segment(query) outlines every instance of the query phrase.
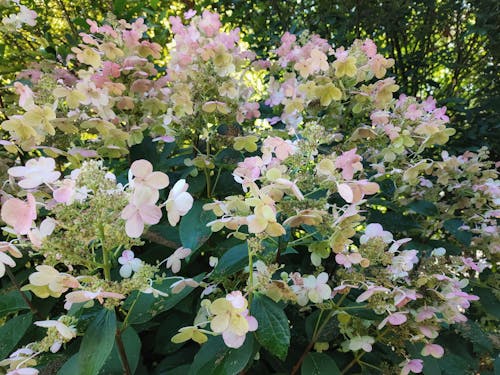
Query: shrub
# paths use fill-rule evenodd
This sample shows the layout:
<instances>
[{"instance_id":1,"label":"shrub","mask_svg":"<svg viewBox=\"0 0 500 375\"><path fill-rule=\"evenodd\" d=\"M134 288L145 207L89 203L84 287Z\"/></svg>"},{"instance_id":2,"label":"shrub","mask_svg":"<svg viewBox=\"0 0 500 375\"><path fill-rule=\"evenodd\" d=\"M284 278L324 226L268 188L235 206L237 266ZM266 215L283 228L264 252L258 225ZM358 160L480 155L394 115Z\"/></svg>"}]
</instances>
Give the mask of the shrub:
<instances>
[{"instance_id":1,"label":"shrub","mask_svg":"<svg viewBox=\"0 0 500 375\"><path fill-rule=\"evenodd\" d=\"M112 20L101 25L89 20L90 31L64 62L40 62L20 74L13 86L19 96L18 106L9 107L9 118L2 123L4 154L2 221L6 224L0 250L0 273L3 289L0 334L6 338L0 347L1 364L9 374L35 374L39 371L92 374L156 372L230 374L264 372L340 374L353 371L407 374L442 368L448 374L459 365L469 371L491 370L496 342L489 336L494 324L496 300L487 291L495 285L499 246L497 226L499 183L486 149L451 157L443 147L455 130L449 126L445 107L438 108L432 96L423 100L403 95L393 98L399 87L393 77L384 78L394 61L381 56L372 40L358 40L348 48L335 48L317 35L284 35L273 56L260 61L239 42L239 29L224 32L217 13L188 11L183 18L170 17L173 39L168 48L168 61L160 60L162 47L144 38L148 29L141 18L132 23Z\"/></svg>"}]
</instances>

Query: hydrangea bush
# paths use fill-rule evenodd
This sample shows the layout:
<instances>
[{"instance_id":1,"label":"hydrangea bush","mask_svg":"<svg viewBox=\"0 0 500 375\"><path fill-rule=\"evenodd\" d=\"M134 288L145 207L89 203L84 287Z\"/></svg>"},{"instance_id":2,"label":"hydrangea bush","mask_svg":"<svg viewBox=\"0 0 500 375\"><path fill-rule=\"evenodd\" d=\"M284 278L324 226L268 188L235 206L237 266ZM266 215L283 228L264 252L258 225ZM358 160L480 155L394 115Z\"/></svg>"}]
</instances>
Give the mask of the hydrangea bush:
<instances>
[{"instance_id":1,"label":"hydrangea bush","mask_svg":"<svg viewBox=\"0 0 500 375\"><path fill-rule=\"evenodd\" d=\"M494 335L498 291L496 271L500 249L498 230L500 183L487 149L450 156L444 146L454 132L444 107L438 107L432 97L420 99L399 94L396 78L385 76L395 61L381 56L372 40L357 40L350 48L335 47L316 35L286 33L271 57L259 58L239 41L240 31L224 28L217 13L189 11L182 17L169 18L173 41L165 47L150 41L144 20L127 21L111 19L101 25L88 19L89 33L81 33L81 41L63 61L40 61L22 72L12 86L19 99L6 110L7 119L2 124L2 241L0 245L0 283L0 371L9 374L247 374L260 373L315 374L379 373L384 374L485 372L493 369L493 354L500 345ZM11 17L2 22L16 29L18 21Z\"/></svg>"}]
</instances>

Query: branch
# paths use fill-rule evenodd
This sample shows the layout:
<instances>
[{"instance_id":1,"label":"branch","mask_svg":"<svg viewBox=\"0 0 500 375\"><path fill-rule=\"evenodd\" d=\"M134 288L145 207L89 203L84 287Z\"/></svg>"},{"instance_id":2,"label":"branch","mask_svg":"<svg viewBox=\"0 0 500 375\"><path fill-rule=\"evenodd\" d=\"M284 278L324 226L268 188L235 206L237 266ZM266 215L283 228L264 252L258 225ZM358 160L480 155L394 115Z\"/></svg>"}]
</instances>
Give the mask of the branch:
<instances>
[{"instance_id":1,"label":"branch","mask_svg":"<svg viewBox=\"0 0 500 375\"><path fill-rule=\"evenodd\" d=\"M77 40L80 38L79 37L78 33L64 4L63 0L57 0L63 12L67 22L70 27L71 30L75 39Z\"/></svg>"},{"instance_id":2,"label":"branch","mask_svg":"<svg viewBox=\"0 0 500 375\"><path fill-rule=\"evenodd\" d=\"M118 328L115 335L115 337L118 351L122 365L124 371L124 375L132 375L132 373L127 357L124 345L121 336L121 332Z\"/></svg>"},{"instance_id":3,"label":"branch","mask_svg":"<svg viewBox=\"0 0 500 375\"><path fill-rule=\"evenodd\" d=\"M171 241L164 238L160 235L154 232L148 231L143 236L143 237L151 242L165 246L172 249L176 249L182 245L176 243L176 242Z\"/></svg>"}]
</instances>

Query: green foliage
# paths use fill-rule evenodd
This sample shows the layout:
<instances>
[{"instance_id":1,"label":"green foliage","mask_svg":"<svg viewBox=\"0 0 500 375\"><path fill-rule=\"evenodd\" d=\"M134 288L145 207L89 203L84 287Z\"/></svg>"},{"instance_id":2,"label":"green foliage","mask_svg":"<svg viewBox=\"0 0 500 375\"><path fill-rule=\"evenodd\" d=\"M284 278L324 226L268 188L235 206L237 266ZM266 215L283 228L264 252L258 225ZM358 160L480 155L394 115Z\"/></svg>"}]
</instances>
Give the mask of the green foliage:
<instances>
[{"instance_id":1,"label":"green foliage","mask_svg":"<svg viewBox=\"0 0 500 375\"><path fill-rule=\"evenodd\" d=\"M10 313L30 309L26 302L18 291L12 291L5 294L0 295L0 318ZM31 293L23 293L29 301L31 298Z\"/></svg>"},{"instance_id":2,"label":"green foliage","mask_svg":"<svg viewBox=\"0 0 500 375\"><path fill-rule=\"evenodd\" d=\"M28 249L36 266L52 250L55 272L79 275L81 268L91 269L78 288L127 294L120 299L77 304L64 317L83 336L63 345L70 356L57 374L121 374L128 365L132 373L215 375L273 373L331 374L369 372L379 367L382 374L400 371L399 364L407 356L402 348L408 343L410 356L424 361L424 374L445 375L499 371L497 325L500 308L496 276L498 262L478 277L463 258L492 250L492 244L481 239L480 228L486 200L480 189L462 183L496 178L488 159L498 156L498 137L492 136L498 128L498 27L499 5L494 0L394 1L375 2L310 0L298 2L226 1L196 3L199 13L204 5L220 10L223 22L242 27L245 41L262 57L279 45L280 35L289 30L304 37L314 31L339 45L368 36L376 41L383 54L395 56L394 73L404 92L423 97L430 93L450 109L458 132L451 142L450 154L467 149L478 150L483 144L494 148L489 156L483 149L473 161L441 160L439 147L431 145L424 151L403 147L395 163L385 170L378 153L387 146L377 139L353 136L355 129L369 131L369 112L350 77L334 78L345 96L355 93L342 104L325 105L325 99L312 100L303 133L289 139L307 145L272 172L244 193L232 174L236 165L246 157L260 156L255 149L242 150L234 144L237 136L262 130L258 126L246 128L195 114L196 124L178 129L188 135L177 144L153 141L148 122L156 120L157 102L146 103L154 110L140 122L123 110L122 122L104 124L102 133L123 125L120 135L136 131L120 148L111 145L104 155L104 163L123 185L128 183L127 171L131 162L145 158L174 181L184 177L196 202L176 228L164 220L146 229L141 239L126 242L127 246L110 239L111 228L123 226L120 200L114 210L104 203L89 215L90 209L72 216L99 223L114 214L114 220L100 227L101 233L92 237L84 235L86 228L72 227L79 237L78 249L95 263L73 265L52 248ZM196 5L189 1L138 0L98 2L79 0L72 3L48 0L23 2L39 12L38 24L13 35L0 33L0 121L18 112L17 99L11 92L15 74L31 62L65 59L79 40L78 32L88 30L87 17L101 21L112 11L108 19L145 17L150 39L164 46L170 34L166 19ZM457 267L470 283L464 290L481 298L467 311L468 322L449 327L439 312L432 323L444 331L436 342L447 349L441 361L421 355L422 346L404 342L420 327L407 323L400 332L392 323L383 330L375 328L384 315L403 308L403 314L416 315L418 303L393 307L394 297L408 286L426 300L445 300L436 275ZM317 178L315 161L331 158L332 164L343 151L357 146L365 171L357 175L381 187L378 193L362 197L365 208L347 215L348 200L339 194L339 182L346 180L337 169L330 180ZM24 297L2 278L0 301L0 361L20 345L41 339L38 330L28 330L33 318ZM229 348L220 336L211 337L210 318L246 318L246 307L259 324L257 331L248 332L240 349ZM358 304L354 299L378 277L379 285L393 287L393 279L384 276L397 254L410 249L418 250L418 262L407 264L408 284L399 276L399 287ZM369 223L379 223L397 239L412 237L412 241L392 252L381 239L363 245L361 234ZM16 156L23 165L29 157L54 156L63 174L81 165L78 159L57 149L42 148ZM320 274L327 273L329 286L345 286L354 290L328 292L328 298L306 295L306 306L296 307L298 291L306 278L318 294ZM131 278L119 276L119 254L132 247L148 266ZM227 303L230 291L242 291L246 305L238 312L234 306L219 314L209 312L216 299ZM203 205L239 194L220 211L219 219L238 219L213 231L208 224L218 217ZM34 299L42 318L62 314L62 306L53 298L42 300L22 291L28 300ZM182 261L182 276L162 262L181 246L192 249L191 255ZM342 267L337 258L353 249L372 263ZM376 336L373 352L346 347L361 334ZM419 158L436 161L408 183L403 175ZM209 337L206 343L169 341L183 329ZM64 134L47 138L47 144L64 148L79 142L78 138ZM166 51L147 67L155 70L151 83L164 76ZM279 122L264 131L254 147L260 148L264 136L287 136ZM247 216L252 215L259 225L277 224L279 228L251 232ZM58 236L75 220L63 220L67 207L60 208ZM280 114L262 102L256 103L263 118ZM11 155L1 159L0 171L7 182L5 170L16 162ZM29 271L20 267L14 270L21 284L25 284ZM200 91L193 98L203 104L215 93ZM59 245L72 257L77 247L62 240ZM315 249L322 257L314 269L309 260ZM118 160L105 159L125 150L129 155ZM282 71L269 75L278 80L291 73ZM305 200L292 195L293 189L305 192ZM416 186L420 181L416 177L428 179L426 189ZM300 221L296 226L282 223L288 217ZM53 191L39 192L43 199L52 199ZM432 257L432 251L443 247L445 255ZM329 133L336 132L347 140L341 143ZM142 105L146 106L139 93L129 92ZM202 287L204 294L193 288L187 281ZM43 70L51 70L55 66L44 62ZM328 342L322 353L312 351ZM6 192L5 196L19 194L19 189ZM158 193L163 202L168 190ZM330 126L318 130L322 120ZM43 207L38 218L50 212ZM280 173L281 184L271 174ZM212 270L212 256L219 258ZM177 285L185 286L181 291L172 291ZM55 327L47 336L55 338ZM45 366L43 355L37 366ZM283 200L274 198L282 192Z\"/></svg>"},{"instance_id":3,"label":"green foliage","mask_svg":"<svg viewBox=\"0 0 500 375\"><path fill-rule=\"evenodd\" d=\"M237 374L244 370L254 354L254 341L252 335L248 335L246 339L244 345L237 349L228 348L224 343L221 337L216 337L210 338L208 342L202 347L195 357L188 373L190 375L199 375L203 374L210 375L216 375Z\"/></svg>"},{"instance_id":4,"label":"green foliage","mask_svg":"<svg viewBox=\"0 0 500 375\"><path fill-rule=\"evenodd\" d=\"M225 276L229 276L237 272L242 270L248 263L248 247L246 243L242 243L231 248L225 252L219 260L214 270L213 277L216 278Z\"/></svg>"},{"instance_id":5,"label":"green foliage","mask_svg":"<svg viewBox=\"0 0 500 375\"><path fill-rule=\"evenodd\" d=\"M22 315L17 316L11 319L6 323L0 327L0 357L5 358L13 351L28 329L31 325L32 321L32 313L27 313Z\"/></svg>"},{"instance_id":6,"label":"green foliage","mask_svg":"<svg viewBox=\"0 0 500 375\"><path fill-rule=\"evenodd\" d=\"M207 202L200 201L196 201L187 215L182 218L179 229L180 240L183 246L192 250L193 252L199 249L210 237L212 233L210 228L206 224L216 219L216 216L210 211L203 210L203 205Z\"/></svg>"},{"instance_id":7,"label":"green foliage","mask_svg":"<svg viewBox=\"0 0 500 375\"><path fill-rule=\"evenodd\" d=\"M259 323L259 327L256 333L256 338L263 347L276 356L283 360L286 358L290 342L290 329L287 317L283 309L266 296L255 294L251 307L251 312L255 317Z\"/></svg>"},{"instance_id":8,"label":"green foliage","mask_svg":"<svg viewBox=\"0 0 500 375\"><path fill-rule=\"evenodd\" d=\"M148 322L157 315L172 308L193 291L192 287L187 286L183 290L176 294L172 294L165 298L158 299L151 293L148 294L139 292L132 293L129 298L125 302L125 309L129 310L129 324L139 324ZM172 279L168 279L158 285L154 283L153 287L161 292L167 293L176 280ZM200 281L204 275L199 275L193 279Z\"/></svg>"},{"instance_id":9,"label":"green foliage","mask_svg":"<svg viewBox=\"0 0 500 375\"><path fill-rule=\"evenodd\" d=\"M301 370L301 375L340 375L341 373L338 367L335 362L332 358L325 354L314 352L310 352L306 357L302 365Z\"/></svg>"},{"instance_id":10,"label":"green foliage","mask_svg":"<svg viewBox=\"0 0 500 375\"><path fill-rule=\"evenodd\" d=\"M78 355L78 373L81 375L97 375L106 362L106 360L112 351L115 340L115 334L117 327L116 316L114 310L103 309L98 314L88 328L82 341Z\"/></svg>"}]
</instances>

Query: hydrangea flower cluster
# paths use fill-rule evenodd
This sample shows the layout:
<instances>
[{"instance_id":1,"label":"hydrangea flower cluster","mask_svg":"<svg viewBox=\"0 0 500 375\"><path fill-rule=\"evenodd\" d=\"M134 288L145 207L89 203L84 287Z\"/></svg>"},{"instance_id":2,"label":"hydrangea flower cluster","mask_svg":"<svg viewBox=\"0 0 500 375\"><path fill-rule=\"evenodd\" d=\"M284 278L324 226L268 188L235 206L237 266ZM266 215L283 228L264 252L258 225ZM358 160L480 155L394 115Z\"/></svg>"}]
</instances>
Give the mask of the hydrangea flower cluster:
<instances>
[{"instance_id":1,"label":"hydrangea flower cluster","mask_svg":"<svg viewBox=\"0 0 500 375\"><path fill-rule=\"evenodd\" d=\"M465 338L481 330L479 322L468 320L482 301L485 288L495 285L500 245L498 231L500 192L498 174L485 149L452 157L444 150L438 158L430 156L454 134L444 107L438 107L434 98L393 97L398 88L395 78L384 78L394 61L381 56L372 40L357 40L350 48L334 47L318 36L284 34L273 58L259 60L240 43L240 29L226 30L217 13L189 11L182 17L169 18L173 41L165 48L145 38L148 31L145 20L111 20L102 24L88 20L89 32L81 34L82 41L60 65L42 63L20 74L29 80L12 84L19 99L2 128L5 165L1 195L0 278L15 305L0 317L0 330L23 319L17 297L30 309L26 331L33 320L40 329L24 338L24 348L11 350L0 364L10 374L37 374L64 347L78 353L64 365L93 366L88 373L117 371L132 375L138 363L129 353L147 350L153 367L157 356L181 349L190 362L181 364L177 372L210 368L219 373L242 373L260 359L265 366L277 366L274 357L284 360L277 371L294 374L318 359L343 367L343 372L377 370L382 373L423 373L431 357L439 358L454 354L444 338L461 331ZM40 299L55 305L38 310ZM95 364L83 363L97 352Z\"/></svg>"}]
</instances>

